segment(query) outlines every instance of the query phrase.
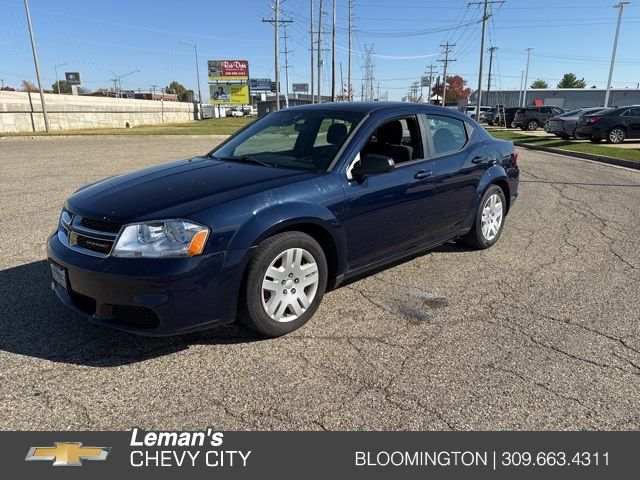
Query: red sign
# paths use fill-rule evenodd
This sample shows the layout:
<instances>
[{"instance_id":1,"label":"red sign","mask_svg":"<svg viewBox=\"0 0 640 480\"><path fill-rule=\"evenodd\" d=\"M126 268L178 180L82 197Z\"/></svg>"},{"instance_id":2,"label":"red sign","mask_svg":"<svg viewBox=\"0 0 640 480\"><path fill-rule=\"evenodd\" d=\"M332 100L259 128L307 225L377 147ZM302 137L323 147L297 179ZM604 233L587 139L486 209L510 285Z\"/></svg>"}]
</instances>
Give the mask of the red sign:
<instances>
[{"instance_id":1,"label":"red sign","mask_svg":"<svg viewBox=\"0 0 640 480\"><path fill-rule=\"evenodd\" d=\"M229 77L248 77L248 62L245 60L222 60L221 63L222 76Z\"/></svg>"}]
</instances>

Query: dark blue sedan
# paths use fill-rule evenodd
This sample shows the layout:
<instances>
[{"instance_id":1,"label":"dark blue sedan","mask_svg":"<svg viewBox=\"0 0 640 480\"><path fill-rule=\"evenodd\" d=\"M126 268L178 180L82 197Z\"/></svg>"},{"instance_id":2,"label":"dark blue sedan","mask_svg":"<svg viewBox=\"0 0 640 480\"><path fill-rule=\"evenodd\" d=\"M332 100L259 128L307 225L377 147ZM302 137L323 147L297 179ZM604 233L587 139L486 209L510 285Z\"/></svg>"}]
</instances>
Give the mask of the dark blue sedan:
<instances>
[{"instance_id":1,"label":"dark blue sedan","mask_svg":"<svg viewBox=\"0 0 640 480\"><path fill-rule=\"evenodd\" d=\"M488 248L497 242L504 227L505 218L517 196L519 171L513 143L493 139L472 118L449 109L409 103L358 102L302 106L272 113L245 127L208 154L106 179L79 189L65 204L56 233L47 241L53 290L64 303L97 324L150 336L183 333L240 320L265 336L279 336L299 328L314 315L326 290L349 278L448 241L460 240L475 248Z\"/></svg>"}]
</instances>

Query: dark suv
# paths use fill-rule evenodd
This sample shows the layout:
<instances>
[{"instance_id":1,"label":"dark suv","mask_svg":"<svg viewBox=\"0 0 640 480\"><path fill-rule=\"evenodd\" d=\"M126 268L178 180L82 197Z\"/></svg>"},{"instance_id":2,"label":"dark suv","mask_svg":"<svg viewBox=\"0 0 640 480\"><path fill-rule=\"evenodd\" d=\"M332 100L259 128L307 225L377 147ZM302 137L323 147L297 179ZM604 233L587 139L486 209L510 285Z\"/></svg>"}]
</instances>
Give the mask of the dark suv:
<instances>
[{"instance_id":1,"label":"dark suv","mask_svg":"<svg viewBox=\"0 0 640 480\"><path fill-rule=\"evenodd\" d=\"M592 143L597 143L605 139L608 143L617 144L621 143L627 138L640 138L640 106L628 106L611 108L594 114L581 116L578 120L575 132L576 138L589 139Z\"/></svg>"},{"instance_id":2,"label":"dark suv","mask_svg":"<svg viewBox=\"0 0 640 480\"><path fill-rule=\"evenodd\" d=\"M542 106L538 107L533 107L523 108L517 111L514 118L515 126L525 130L534 131L545 124L550 117L560 115L566 111L562 109L554 106Z\"/></svg>"}]
</instances>

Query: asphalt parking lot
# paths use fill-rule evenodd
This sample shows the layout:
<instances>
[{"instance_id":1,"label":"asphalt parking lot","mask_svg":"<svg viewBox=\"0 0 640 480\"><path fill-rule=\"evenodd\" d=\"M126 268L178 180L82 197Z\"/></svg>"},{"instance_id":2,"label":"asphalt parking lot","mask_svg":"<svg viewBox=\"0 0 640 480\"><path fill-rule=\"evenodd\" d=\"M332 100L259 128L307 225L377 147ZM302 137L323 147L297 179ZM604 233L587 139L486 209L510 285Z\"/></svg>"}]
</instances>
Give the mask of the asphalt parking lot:
<instances>
[{"instance_id":1,"label":"asphalt parking lot","mask_svg":"<svg viewBox=\"0 0 640 480\"><path fill-rule=\"evenodd\" d=\"M69 429L193 429L210 426L223 430L268 429L482 429L640 429L640 172L542 153L520 151L522 174L520 198L509 216L501 241L492 249L480 252L450 244L328 293L314 320L301 330L280 339L264 340L235 325L181 337L155 339L137 337L93 326L61 306L50 290L44 243L55 227L63 200L80 185L113 174L207 151L219 139L179 137L115 137L0 138L0 429L64 430Z\"/></svg>"}]
</instances>

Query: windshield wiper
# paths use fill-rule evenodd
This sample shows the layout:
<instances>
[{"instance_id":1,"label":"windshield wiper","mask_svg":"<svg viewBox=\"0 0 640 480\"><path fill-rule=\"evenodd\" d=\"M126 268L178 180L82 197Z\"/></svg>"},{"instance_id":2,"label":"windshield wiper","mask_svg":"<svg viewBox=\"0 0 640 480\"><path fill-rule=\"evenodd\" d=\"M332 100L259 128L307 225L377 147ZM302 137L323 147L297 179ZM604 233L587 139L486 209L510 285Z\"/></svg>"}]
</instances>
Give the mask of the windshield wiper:
<instances>
[{"instance_id":1,"label":"windshield wiper","mask_svg":"<svg viewBox=\"0 0 640 480\"><path fill-rule=\"evenodd\" d=\"M248 155L242 155L244 156L236 157L224 157L223 160L239 161L248 162L254 163L269 167L276 168L277 166L278 165L271 164L258 159L252 156Z\"/></svg>"}]
</instances>

